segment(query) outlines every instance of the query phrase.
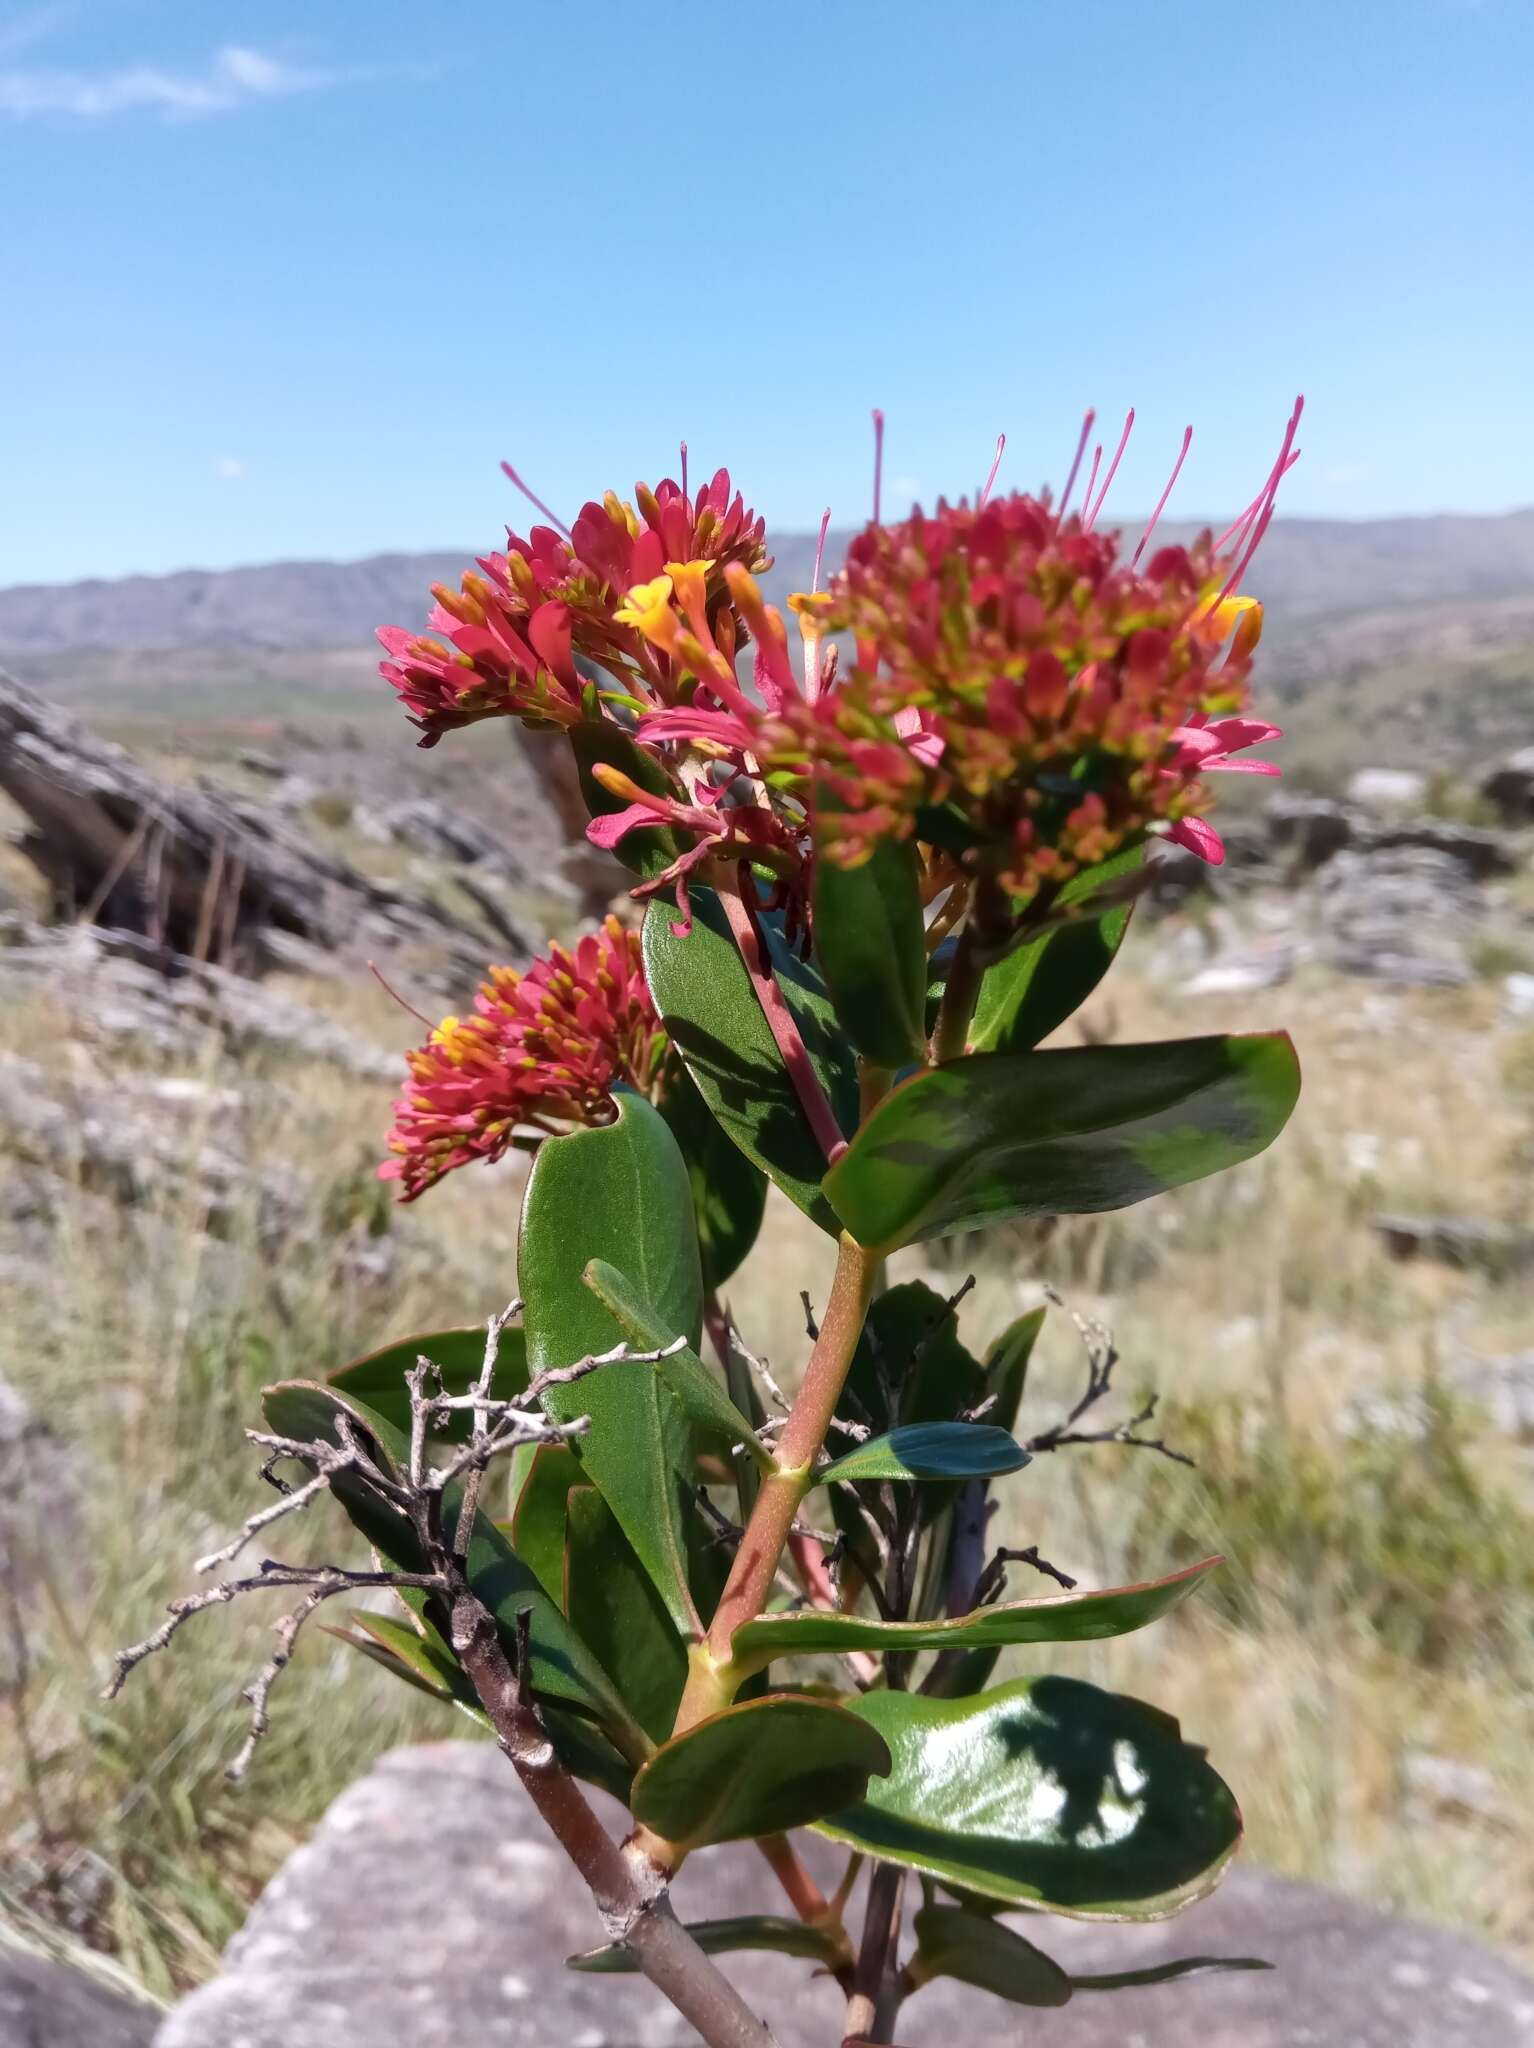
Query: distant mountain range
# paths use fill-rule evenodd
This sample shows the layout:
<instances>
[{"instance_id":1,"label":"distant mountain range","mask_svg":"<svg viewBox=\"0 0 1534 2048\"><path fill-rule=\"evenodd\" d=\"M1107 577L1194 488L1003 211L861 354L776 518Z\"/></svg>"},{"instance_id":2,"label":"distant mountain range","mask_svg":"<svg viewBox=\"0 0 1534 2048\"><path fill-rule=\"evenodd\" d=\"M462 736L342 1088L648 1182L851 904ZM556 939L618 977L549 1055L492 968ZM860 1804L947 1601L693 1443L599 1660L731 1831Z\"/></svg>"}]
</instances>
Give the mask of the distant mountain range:
<instances>
[{"instance_id":1,"label":"distant mountain range","mask_svg":"<svg viewBox=\"0 0 1534 2048\"><path fill-rule=\"evenodd\" d=\"M467 549L378 555L357 562L282 562L244 568L0 589L0 664L91 707L195 685L204 711L228 692L262 684L302 696L323 689L333 709L376 676L375 626L423 622L432 581L454 581L472 558ZM1504 656L1528 651L1534 676L1534 512L1533 508L1495 517L1439 516L1362 521L1278 520L1264 543L1249 584L1268 606L1262 685L1282 702L1334 693L1358 677L1410 670L1409 687L1428 697L1491 659L1498 663L1498 699L1516 722L1518 690L1509 697ZM810 580L814 537L792 534L776 538L776 566L765 581L776 602ZM1392 700L1389 686L1365 693L1376 714ZM827 559L839 561L848 536L832 535ZM1168 523L1168 538L1187 538L1194 529ZM1450 706L1464 726L1464 705Z\"/></svg>"}]
</instances>

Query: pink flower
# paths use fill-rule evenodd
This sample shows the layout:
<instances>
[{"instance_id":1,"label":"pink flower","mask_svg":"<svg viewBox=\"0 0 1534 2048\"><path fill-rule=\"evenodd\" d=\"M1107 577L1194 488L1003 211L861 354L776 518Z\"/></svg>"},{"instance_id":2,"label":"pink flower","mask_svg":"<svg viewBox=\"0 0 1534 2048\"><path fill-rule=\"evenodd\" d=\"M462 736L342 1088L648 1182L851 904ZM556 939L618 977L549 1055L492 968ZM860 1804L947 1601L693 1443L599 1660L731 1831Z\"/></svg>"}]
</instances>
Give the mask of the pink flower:
<instances>
[{"instance_id":1,"label":"pink flower","mask_svg":"<svg viewBox=\"0 0 1534 2048\"><path fill-rule=\"evenodd\" d=\"M1169 765L1172 773L1182 777L1224 772L1235 772L1277 777L1282 772L1278 764L1266 760L1246 761L1232 758L1237 752L1284 736L1280 727L1261 721L1238 716L1210 719L1198 716L1171 735L1177 749ZM1212 865L1223 864L1226 846L1217 831L1200 817L1190 815L1173 822L1165 837Z\"/></svg>"},{"instance_id":2,"label":"pink flower","mask_svg":"<svg viewBox=\"0 0 1534 2048\"><path fill-rule=\"evenodd\" d=\"M392 1157L379 1168L379 1177L403 1182L402 1200L413 1200L454 1168L476 1158L497 1159L517 1140L613 1120L613 1087L620 1082L649 1094L658 1082L669 1043L645 985L638 936L610 917L571 951L557 946L525 972L495 966L477 994L473 1015L445 1017L422 1046L406 1055L410 1076L387 1141Z\"/></svg>"}]
</instances>

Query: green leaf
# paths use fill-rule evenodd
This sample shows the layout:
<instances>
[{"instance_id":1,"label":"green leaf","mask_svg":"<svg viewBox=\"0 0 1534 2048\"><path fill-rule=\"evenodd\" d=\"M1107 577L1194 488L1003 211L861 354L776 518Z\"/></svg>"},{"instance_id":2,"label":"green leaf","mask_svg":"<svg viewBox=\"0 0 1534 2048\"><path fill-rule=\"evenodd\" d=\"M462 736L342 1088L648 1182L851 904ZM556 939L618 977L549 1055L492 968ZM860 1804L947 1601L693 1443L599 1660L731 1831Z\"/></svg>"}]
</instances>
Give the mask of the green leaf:
<instances>
[{"instance_id":1,"label":"green leaf","mask_svg":"<svg viewBox=\"0 0 1534 2048\"><path fill-rule=\"evenodd\" d=\"M425 1355L438 1366L446 1394L464 1395L479 1378L486 1344L486 1329L481 1327L441 1331L402 1339L328 1374L326 1384L360 1401L401 1430L409 1428L409 1394L404 1375ZM501 1331L490 1393L496 1400L512 1400L527 1387L524 1337L520 1328L511 1325ZM444 1421L433 1433L446 1441L467 1440L473 1419L466 1413Z\"/></svg>"},{"instance_id":2,"label":"green leaf","mask_svg":"<svg viewBox=\"0 0 1534 2048\"><path fill-rule=\"evenodd\" d=\"M693 1424L706 1435L731 1443L744 1441L763 1467L772 1463L772 1455L757 1439L754 1431L694 1349L687 1347L657 1361L650 1369ZM681 1333L667 1328L625 1274L604 1259L593 1259L586 1268L584 1282L601 1301L635 1349L648 1351L663 1350Z\"/></svg>"},{"instance_id":3,"label":"green leaf","mask_svg":"<svg viewBox=\"0 0 1534 2048\"><path fill-rule=\"evenodd\" d=\"M897 1069L923 1058L927 961L917 848L912 841L878 840L869 859L851 870L824 859L816 863L814 890L815 950L840 1021L856 1050L878 1065Z\"/></svg>"},{"instance_id":4,"label":"green leaf","mask_svg":"<svg viewBox=\"0 0 1534 2048\"><path fill-rule=\"evenodd\" d=\"M1153 1985L1202 1974L1247 1971L1266 1971L1275 1966L1258 1958L1191 1956L1144 1968L1112 1973L1073 1976L1071 1982L1074 1990L1109 1991Z\"/></svg>"},{"instance_id":5,"label":"green leaf","mask_svg":"<svg viewBox=\"0 0 1534 2048\"><path fill-rule=\"evenodd\" d=\"M995 1396L995 1405L990 1412L999 1426L1010 1429L1014 1427L1025 1389L1029 1364L1046 1316L1045 1308L1039 1307L1016 1319L993 1344L985 1363L986 1391Z\"/></svg>"},{"instance_id":6,"label":"green leaf","mask_svg":"<svg viewBox=\"0 0 1534 2048\"><path fill-rule=\"evenodd\" d=\"M815 1474L816 1486L837 1480L878 1481L932 1481L986 1478L1018 1470L1032 1461L1029 1455L1006 1430L989 1425L953 1421L903 1425L859 1445Z\"/></svg>"},{"instance_id":7,"label":"green leaf","mask_svg":"<svg viewBox=\"0 0 1534 2048\"><path fill-rule=\"evenodd\" d=\"M765 1208L767 1185L765 1175L728 1137L704 1101L686 1067L676 1062L659 1105L685 1159L690 1179L705 1287L716 1293L740 1266L757 1239Z\"/></svg>"},{"instance_id":8,"label":"green leaf","mask_svg":"<svg viewBox=\"0 0 1534 2048\"><path fill-rule=\"evenodd\" d=\"M674 797L677 793L658 761L610 719L588 721L570 729L569 737L587 810L593 818L617 813L627 807L627 800L608 791L590 772L598 763L615 767L646 792ZM625 835L612 850L621 864L649 879L661 873L692 845L691 837L659 824L653 827L639 826Z\"/></svg>"},{"instance_id":9,"label":"green leaf","mask_svg":"<svg viewBox=\"0 0 1534 2048\"><path fill-rule=\"evenodd\" d=\"M701 1280L686 1169L665 1122L645 1100L624 1092L615 1123L544 1141L530 1173L522 1214L518 1269L530 1372L563 1367L614 1348L625 1332L582 1277L593 1258L621 1263L664 1328L697 1343L701 1324ZM682 1634L702 1633L688 1587L684 1530L692 1508L693 1426L650 1365L615 1363L546 1393L543 1405L560 1422L590 1416L590 1431L574 1441L585 1476L600 1488Z\"/></svg>"},{"instance_id":10,"label":"green leaf","mask_svg":"<svg viewBox=\"0 0 1534 2048\"><path fill-rule=\"evenodd\" d=\"M1013 1218L1093 1213L1120 1208L1240 1163L1264 1149L1284 1126L1298 1096L1299 1069L1286 1033L972 1056L935 1068L903 1084L881 1103L825 1179L825 1190L850 1234L880 1251Z\"/></svg>"},{"instance_id":11,"label":"green leaf","mask_svg":"<svg viewBox=\"0 0 1534 2048\"><path fill-rule=\"evenodd\" d=\"M671 1731L687 1675L687 1653L652 1583L601 1494L592 1486L576 1486L567 1500L564 1608L573 1627L612 1676L636 1720L655 1741L663 1741Z\"/></svg>"},{"instance_id":12,"label":"green leaf","mask_svg":"<svg viewBox=\"0 0 1534 2048\"><path fill-rule=\"evenodd\" d=\"M476 1518L465 1563L469 1585L491 1613L509 1656L516 1653L519 1616L529 1615L530 1673L533 1689L544 1700L567 1702L603 1724L622 1748L642 1757L649 1744L603 1669L490 1518L482 1512ZM301 1441L317 1440L341 1447L339 1421L344 1415L378 1446L386 1476L402 1473L408 1465L408 1441L393 1425L355 1399L315 1382L289 1381L263 1389L263 1410L272 1432ZM408 1518L368 1489L352 1472L335 1475L330 1488L365 1541L396 1569L410 1573L426 1571L428 1563ZM411 1611L424 1615L442 1637L448 1620L430 1594L410 1591L400 1595ZM462 1489L451 1488L444 1499L445 1518L450 1526Z\"/></svg>"},{"instance_id":13,"label":"green leaf","mask_svg":"<svg viewBox=\"0 0 1534 2048\"><path fill-rule=\"evenodd\" d=\"M841 1226L819 1187L827 1164L797 1096L715 894L702 888L691 891L692 929L684 938L671 931L674 907L656 900L647 913L643 935L646 980L657 1008L705 1102L731 1140L822 1228L837 1236ZM858 1087L853 1056L816 969L799 959L783 940L781 916L762 916L777 980L843 1132L850 1135L858 1123Z\"/></svg>"},{"instance_id":14,"label":"green leaf","mask_svg":"<svg viewBox=\"0 0 1534 2048\"><path fill-rule=\"evenodd\" d=\"M967 1040L974 1052L1027 1050L1037 1045L1079 1008L1107 972L1123 939L1133 907L1131 900L1114 904L1094 917L1087 907L1095 895L1130 876L1143 865L1144 849L1137 846L1075 877L1062 888L1056 903L1060 910L1076 909L1079 914L1020 947L986 973Z\"/></svg>"},{"instance_id":15,"label":"green leaf","mask_svg":"<svg viewBox=\"0 0 1534 2048\"><path fill-rule=\"evenodd\" d=\"M699 1723L658 1750L634 1779L632 1810L636 1819L687 1848L784 1830L804 1824L861 1798L871 1775L889 1768L889 1753L882 1735L846 1707L802 1695L774 1694L760 1700L733 1706Z\"/></svg>"},{"instance_id":16,"label":"green leaf","mask_svg":"<svg viewBox=\"0 0 1534 2048\"><path fill-rule=\"evenodd\" d=\"M789 1918L770 1915L755 1915L686 1924L688 1932L707 1955L745 1951L769 1951L806 1959L830 1969L846 1962L845 1948L826 1930ZM640 1968L631 1951L621 1943L615 1943L567 1957L566 1967L576 1971L593 1973L632 1974Z\"/></svg>"},{"instance_id":17,"label":"green leaf","mask_svg":"<svg viewBox=\"0 0 1534 2048\"><path fill-rule=\"evenodd\" d=\"M330 1632L400 1679L446 1704L455 1705L488 1730L490 1723L461 1668L433 1632L430 1642L415 1627L391 1617L363 1610L350 1611L351 1629L332 1628Z\"/></svg>"},{"instance_id":18,"label":"green leaf","mask_svg":"<svg viewBox=\"0 0 1534 2048\"><path fill-rule=\"evenodd\" d=\"M880 1652L987 1648L1019 1644L1096 1640L1130 1633L1160 1618L1187 1598L1222 1560L1215 1557L1153 1582L1091 1592L1073 1591L989 1606L957 1618L887 1622L875 1618L806 1609L760 1616L737 1629L731 1646L736 1661L752 1667L780 1656L861 1650Z\"/></svg>"},{"instance_id":19,"label":"green leaf","mask_svg":"<svg viewBox=\"0 0 1534 2048\"><path fill-rule=\"evenodd\" d=\"M535 1448L516 1501L509 1532L513 1547L535 1574L546 1593L564 1610L565 1541L568 1494L583 1481L581 1463L569 1444L546 1443Z\"/></svg>"},{"instance_id":20,"label":"green leaf","mask_svg":"<svg viewBox=\"0 0 1534 2048\"><path fill-rule=\"evenodd\" d=\"M942 1700L904 1692L876 1691L854 1700L849 1709L885 1736L894 1761L889 1775L871 1783L863 1802L816 1823L818 1831L862 1851L1003 1901L1087 1919L1164 1918L1213 1889L1237 1845L1242 1827L1236 1803L1199 1748L1182 1742L1171 1716L1073 1679L1051 1676L1019 1681L968 1699Z\"/></svg>"},{"instance_id":21,"label":"green leaf","mask_svg":"<svg viewBox=\"0 0 1534 2048\"><path fill-rule=\"evenodd\" d=\"M954 1305L925 1282L915 1279L888 1288L873 1301L848 1379L851 1412L869 1418L876 1428L949 1419L980 1398L982 1368L960 1339ZM888 1398L892 1392L896 1398L893 1413Z\"/></svg>"},{"instance_id":22,"label":"green leaf","mask_svg":"<svg viewBox=\"0 0 1534 2048\"><path fill-rule=\"evenodd\" d=\"M1072 1997L1072 1980L1050 1957L1000 1921L978 1915L958 1906L931 1905L919 1909L913 1921L919 1947L908 1968L918 1987L940 1976L951 1977L1018 2004L1035 2007L1060 2007Z\"/></svg>"}]
</instances>

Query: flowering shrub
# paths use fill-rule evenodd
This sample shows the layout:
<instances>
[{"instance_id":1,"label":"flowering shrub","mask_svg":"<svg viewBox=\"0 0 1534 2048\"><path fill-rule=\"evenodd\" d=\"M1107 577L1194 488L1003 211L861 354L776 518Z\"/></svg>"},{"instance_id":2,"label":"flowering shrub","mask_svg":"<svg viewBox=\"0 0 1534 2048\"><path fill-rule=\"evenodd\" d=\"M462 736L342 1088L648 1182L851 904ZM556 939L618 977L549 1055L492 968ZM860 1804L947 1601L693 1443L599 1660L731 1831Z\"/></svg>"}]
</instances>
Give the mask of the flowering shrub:
<instances>
[{"instance_id":1,"label":"flowering shrub","mask_svg":"<svg viewBox=\"0 0 1534 2048\"><path fill-rule=\"evenodd\" d=\"M425 638L387 628L383 670L430 746L452 729L501 715L560 730L574 749L597 843L624 861L636 911L523 970L493 968L467 1016L446 1018L411 1056L383 1171L413 1200L448 1172L519 1146L533 1153L519 1230L520 1321L408 1340L319 1382L268 1389L266 1445L336 1494L376 1554L373 1573L268 1567L312 1588L282 1647L314 1603L354 1583L397 1587L408 1622L359 1613L354 1638L378 1661L490 1725L605 1913L609 1940L575 1968L646 1971L710 2043L769 2040L710 1957L737 1947L778 1949L832 1972L848 1996L847 2041L888 2040L900 2002L945 1973L1031 2007L1098 1993L1137 1974L1080 1983L998 1915L1016 1907L1102 1918L1164 1917L1208 1893L1238 1845L1240 1813L1206 1756L1165 1713L1049 1673L1040 1647L1142 1628L1197 1590L1217 1558L1144 1584L1086 1590L1032 1551L991 1550L984 1532L999 1495L1026 1507L1030 1460L1093 1441L1137 1442L1147 1416L1091 1428L1114 1354L1090 1328L1088 1391L1065 1421L1025 1420L1028 1363L1044 1311L978 1334L920 1278L885 1284L892 1253L1006 1219L1114 1210L1240 1163L1272 1142L1295 1104L1299 1073L1283 1034L1040 1049L1110 968L1158 834L1218 862L1205 778L1278 734L1247 708L1262 611L1242 585L1292 455L1298 405L1265 486L1229 535L1156 548L1101 530L1100 448L1083 498L990 494L859 532L827 586L792 598L800 646L761 594L765 532L722 471L695 497L682 477L516 535L438 600ZM786 1396L731 1319L722 1290L755 1244L770 1186L836 1243L836 1272ZM663 1902L681 1861L733 1838L756 1841L792 1912L679 1928ZM851 1851L844 1880L824 1896L790 1838L806 1826ZM633 1818L621 1852L586 1805L582 1780L617 1793ZM848 1921L853 1878L869 1867L861 1934ZM1052 1580L1042 1595L1007 1581L1018 1563ZM1026 1651L1016 1675L994 1682L1003 1649ZM226 1558L285 1507L255 1516Z\"/></svg>"}]
</instances>

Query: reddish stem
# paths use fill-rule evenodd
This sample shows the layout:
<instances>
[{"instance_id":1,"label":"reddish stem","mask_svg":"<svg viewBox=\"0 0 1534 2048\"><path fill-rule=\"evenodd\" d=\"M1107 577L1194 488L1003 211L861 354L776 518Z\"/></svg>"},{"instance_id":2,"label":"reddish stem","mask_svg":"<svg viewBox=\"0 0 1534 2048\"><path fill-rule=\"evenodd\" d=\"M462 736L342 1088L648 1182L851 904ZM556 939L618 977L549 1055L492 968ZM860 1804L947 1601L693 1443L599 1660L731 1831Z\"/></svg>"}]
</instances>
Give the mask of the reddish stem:
<instances>
[{"instance_id":1,"label":"reddish stem","mask_svg":"<svg viewBox=\"0 0 1534 2048\"><path fill-rule=\"evenodd\" d=\"M746 898L746 891L754 892L755 885L748 868L742 867L738 893L725 887L719 891L720 900L754 990L808 1122L829 1163L834 1163L846 1148L846 1141L808 1054L791 1011L777 983L757 920Z\"/></svg>"}]
</instances>

